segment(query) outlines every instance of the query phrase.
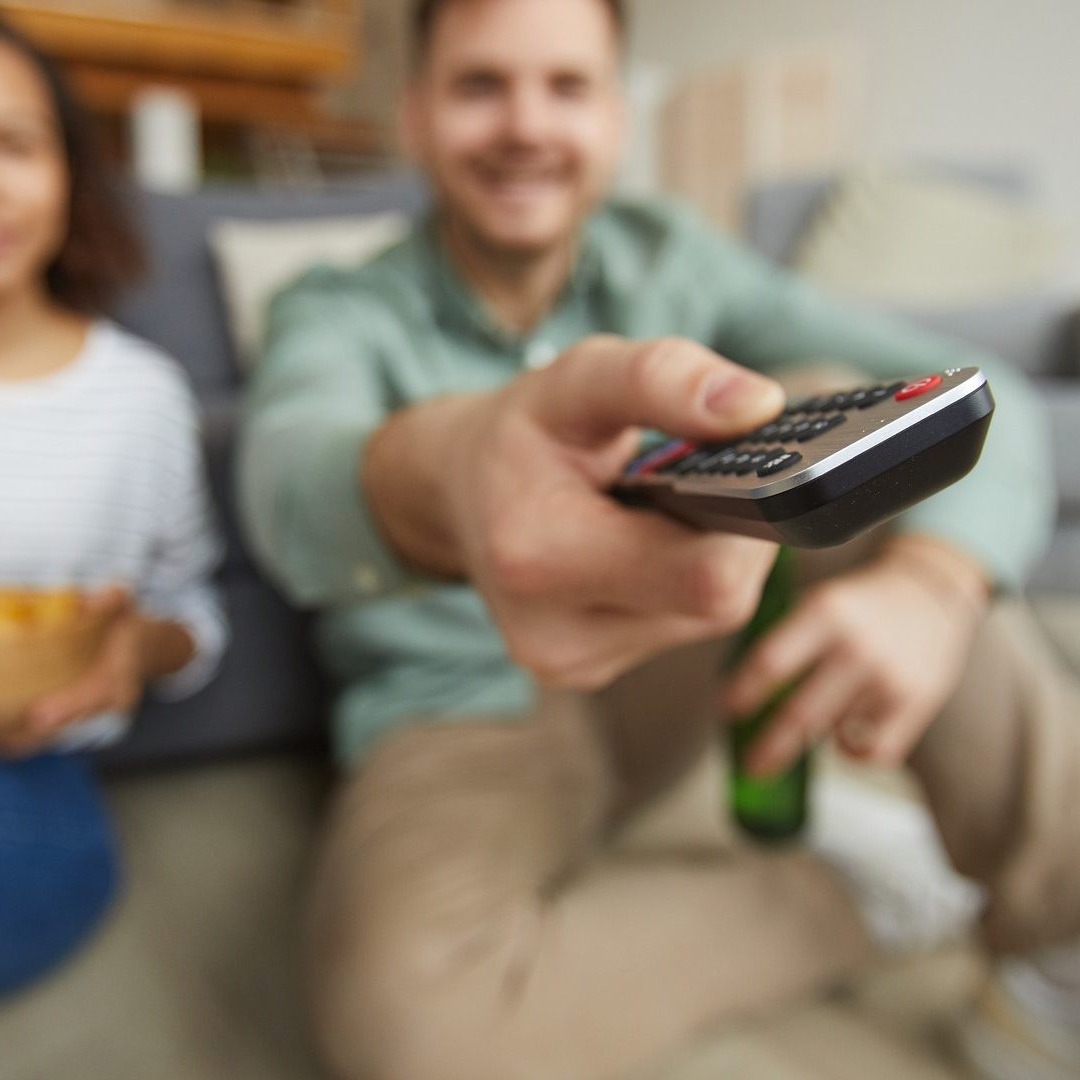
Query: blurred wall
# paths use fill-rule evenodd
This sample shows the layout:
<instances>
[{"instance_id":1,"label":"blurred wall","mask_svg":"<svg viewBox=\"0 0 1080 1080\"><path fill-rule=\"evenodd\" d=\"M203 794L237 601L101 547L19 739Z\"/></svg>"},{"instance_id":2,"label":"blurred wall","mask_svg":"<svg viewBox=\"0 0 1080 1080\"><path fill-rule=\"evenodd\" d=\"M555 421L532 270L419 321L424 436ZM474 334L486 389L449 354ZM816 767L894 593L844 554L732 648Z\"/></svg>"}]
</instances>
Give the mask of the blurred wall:
<instances>
[{"instance_id":1,"label":"blurred wall","mask_svg":"<svg viewBox=\"0 0 1080 1080\"><path fill-rule=\"evenodd\" d=\"M1075 0L826 0L629 0L634 23L633 60L657 67L672 78L761 49L819 41L837 34L860 45L866 55L867 89L862 123L867 154L892 159L914 157L1023 163L1031 169L1042 204L1053 213L1080 222L1080 4Z\"/></svg>"}]
</instances>

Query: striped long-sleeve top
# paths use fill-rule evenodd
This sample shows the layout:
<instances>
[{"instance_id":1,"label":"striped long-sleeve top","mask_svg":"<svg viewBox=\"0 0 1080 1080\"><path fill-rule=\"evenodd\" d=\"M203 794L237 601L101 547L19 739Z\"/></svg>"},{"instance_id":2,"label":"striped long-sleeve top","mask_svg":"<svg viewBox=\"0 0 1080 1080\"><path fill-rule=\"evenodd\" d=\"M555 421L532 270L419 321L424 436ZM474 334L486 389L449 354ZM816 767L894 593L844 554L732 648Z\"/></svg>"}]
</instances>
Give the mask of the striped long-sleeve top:
<instances>
[{"instance_id":1,"label":"striped long-sleeve top","mask_svg":"<svg viewBox=\"0 0 1080 1080\"><path fill-rule=\"evenodd\" d=\"M155 693L177 698L193 693L208 681L218 664L227 640L226 623L210 577L220 557L221 542L212 520L202 462L196 404L179 366L167 354L105 320L93 323L79 356L53 375L29 381L0 381L0 586L100 588L114 583L129 588L143 614L183 624L195 643L195 654L185 667L154 686ZM84 721L61 736L65 748L112 742L124 732L129 717L109 714Z\"/></svg>"}]
</instances>

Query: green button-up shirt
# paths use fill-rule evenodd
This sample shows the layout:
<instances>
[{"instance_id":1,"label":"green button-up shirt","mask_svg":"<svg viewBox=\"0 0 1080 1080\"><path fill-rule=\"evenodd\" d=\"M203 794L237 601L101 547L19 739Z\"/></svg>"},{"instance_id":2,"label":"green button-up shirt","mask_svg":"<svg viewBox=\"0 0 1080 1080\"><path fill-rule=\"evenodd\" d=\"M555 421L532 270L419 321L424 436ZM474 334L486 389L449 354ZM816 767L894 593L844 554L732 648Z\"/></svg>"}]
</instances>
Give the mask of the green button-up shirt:
<instances>
[{"instance_id":1,"label":"green button-up shirt","mask_svg":"<svg viewBox=\"0 0 1080 1080\"><path fill-rule=\"evenodd\" d=\"M241 500L251 540L266 569L295 602L318 610L316 646L343 689L334 712L339 757L351 761L389 727L421 714L445 716L522 709L533 699L530 679L511 663L480 596L471 587L424 581L403 567L376 530L357 481L366 441L392 411L443 393L496 388L528 367L542 365L590 333L607 332L641 340L675 333L702 342L740 363L766 373L820 361L844 361L881 381L966 365L980 365L989 376L999 406L981 462L970 477L906 514L900 527L940 536L973 553L1001 584L1020 584L1048 539L1055 509L1045 428L1032 395L1008 367L963 345L936 338L883 316L837 304L724 237L683 207L655 204L611 204L589 220L573 276L549 317L525 336L498 327L441 251L432 222L419 223L408 238L373 262L354 270L314 269L277 297L271 307L264 353L254 378L240 447Z\"/></svg>"}]
</instances>

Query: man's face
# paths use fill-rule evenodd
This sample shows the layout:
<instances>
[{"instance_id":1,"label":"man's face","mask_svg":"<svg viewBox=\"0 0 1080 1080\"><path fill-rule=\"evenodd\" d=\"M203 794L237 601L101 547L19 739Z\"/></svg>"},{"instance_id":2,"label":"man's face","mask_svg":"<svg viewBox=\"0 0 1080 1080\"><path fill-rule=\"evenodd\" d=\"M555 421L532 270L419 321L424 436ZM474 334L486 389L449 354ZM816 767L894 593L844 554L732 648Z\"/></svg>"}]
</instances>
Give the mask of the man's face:
<instances>
[{"instance_id":1,"label":"man's face","mask_svg":"<svg viewBox=\"0 0 1080 1080\"><path fill-rule=\"evenodd\" d=\"M597 0L456 0L438 14L424 65L414 80L405 107L406 138L414 155L428 171L443 212L476 243L503 255L538 256L573 239L584 217L609 190L623 143L618 34L606 5Z\"/></svg>"}]
</instances>

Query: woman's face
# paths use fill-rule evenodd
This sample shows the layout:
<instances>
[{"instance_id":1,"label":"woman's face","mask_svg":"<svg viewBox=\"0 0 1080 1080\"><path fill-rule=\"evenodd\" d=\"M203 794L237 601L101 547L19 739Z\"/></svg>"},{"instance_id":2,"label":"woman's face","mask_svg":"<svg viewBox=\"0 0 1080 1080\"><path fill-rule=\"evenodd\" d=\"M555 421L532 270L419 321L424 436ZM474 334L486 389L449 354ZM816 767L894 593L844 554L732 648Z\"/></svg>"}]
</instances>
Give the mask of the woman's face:
<instances>
[{"instance_id":1,"label":"woman's face","mask_svg":"<svg viewBox=\"0 0 1080 1080\"><path fill-rule=\"evenodd\" d=\"M22 292L44 289L45 273L63 246L67 228L69 192L68 173L58 120L47 86L33 64L11 46L0 41L0 300Z\"/></svg>"}]
</instances>

